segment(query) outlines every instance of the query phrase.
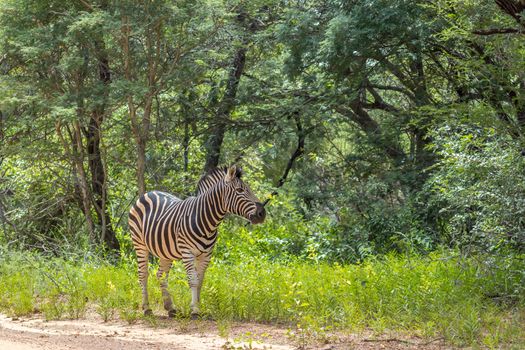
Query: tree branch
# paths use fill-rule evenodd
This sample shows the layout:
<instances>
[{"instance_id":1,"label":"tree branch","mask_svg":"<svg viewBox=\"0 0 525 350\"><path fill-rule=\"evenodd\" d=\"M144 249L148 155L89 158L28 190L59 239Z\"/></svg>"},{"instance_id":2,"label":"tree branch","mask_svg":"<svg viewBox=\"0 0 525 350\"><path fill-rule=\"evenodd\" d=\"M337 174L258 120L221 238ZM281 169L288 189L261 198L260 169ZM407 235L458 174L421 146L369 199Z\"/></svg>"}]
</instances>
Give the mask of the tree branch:
<instances>
[{"instance_id":1,"label":"tree branch","mask_svg":"<svg viewBox=\"0 0 525 350\"><path fill-rule=\"evenodd\" d=\"M392 113L396 113L401 112L397 108L385 102L379 93L373 88L371 86L368 80L365 80L366 85L365 86L366 90L370 92L374 99L374 103L362 103L362 107L369 109L378 109L387 111Z\"/></svg>"},{"instance_id":2,"label":"tree branch","mask_svg":"<svg viewBox=\"0 0 525 350\"><path fill-rule=\"evenodd\" d=\"M521 14L524 9L525 11L525 2L522 0L517 1L513 0L495 0L496 3L499 8L504 12L512 17L519 23L521 22Z\"/></svg>"},{"instance_id":3,"label":"tree branch","mask_svg":"<svg viewBox=\"0 0 525 350\"><path fill-rule=\"evenodd\" d=\"M400 145L394 144L388 145L380 141L383 134L380 126L363 108L362 104L358 101L354 101L349 108L344 106L338 105L333 108L338 113L346 117L350 120L359 125L360 128L369 136L376 146L383 148L387 155L396 162L404 157L404 153Z\"/></svg>"},{"instance_id":4,"label":"tree branch","mask_svg":"<svg viewBox=\"0 0 525 350\"><path fill-rule=\"evenodd\" d=\"M79 0L80 3L90 11L93 11L93 6L87 2L83 0Z\"/></svg>"},{"instance_id":5,"label":"tree branch","mask_svg":"<svg viewBox=\"0 0 525 350\"><path fill-rule=\"evenodd\" d=\"M307 132L304 131L299 115L296 112L293 116L296 122L298 140L297 141L297 146L294 152L291 156L288 162L284 172L277 184L274 191L272 192L270 197L263 202L263 206L266 206L273 196L277 195L278 193L277 189L283 186L288 176L290 171L294 164L297 158L298 158L304 154L305 139Z\"/></svg>"},{"instance_id":6,"label":"tree branch","mask_svg":"<svg viewBox=\"0 0 525 350\"><path fill-rule=\"evenodd\" d=\"M384 90L395 91L403 94L412 99L414 98L413 94L409 91L408 90L398 86L382 85L381 84L369 83L368 86L372 88L380 90Z\"/></svg>"},{"instance_id":7,"label":"tree branch","mask_svg":"<svg viewBox=\"0 0 525 350\"><path fill-rule=\"evenodd\" d=\"M501 34L516 33L524 34L525 33L519 30L520 29L510 28L494 28L490 29L484 29L476 30L472 31L473 34L486 36L491 35Z\"/></svg>"}]
</instances>

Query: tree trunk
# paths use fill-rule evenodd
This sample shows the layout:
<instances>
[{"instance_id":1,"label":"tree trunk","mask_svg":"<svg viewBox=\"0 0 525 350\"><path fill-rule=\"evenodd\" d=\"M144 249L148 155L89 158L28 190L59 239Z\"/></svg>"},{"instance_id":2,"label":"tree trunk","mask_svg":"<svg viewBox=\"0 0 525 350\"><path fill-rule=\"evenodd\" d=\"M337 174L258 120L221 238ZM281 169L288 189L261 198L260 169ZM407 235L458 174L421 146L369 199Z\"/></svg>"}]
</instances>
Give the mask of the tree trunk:
<instances>
[{"instance_id":1,"label":"tree trunk","mask_svg":"<svg viewBox=\"0 0 525 350\"><path fill-rule=\"evenodd\" d=\"M4 115L2 111L0 109L0 144L3 146L5 134L4 131Z\"/></svg>"},{"instance_id":2,"label":"tree trunk","mask_svg":"<svg viewBox=\"0 0 525 350\"><path fill-rule=\"evenodd\" d=\"M145 180L145 167L146 159L145 155L146 145L145 140L141 139L137 145L137 178L138 192L139 196L143 195L146 191Z\"/></svg>"},{"instance_id":3,"label":"tree trunk","mask_svg":"<svg viewBox=\"0 0 525 350\"><path fill-rule=\"evenodd\" d=\"M145 180L144 176L145 170L145 145L137 116L137 108L136 108L133 95L129 94L127 98L128 111L131 123L131 128L135 141L137 156L137 167L136 174L138 193L139 197L145 193ZM131 34L131 27L129 19L127 16L122 16L122 28L121 26L122 37L121 42L123 53L124 72L126 79L131 83L134 79L133 70L131 64L131 55L129 41Z\"/></svg>"},{"instance_id":4,"label":"tree trunk","mask_svg":"<svg viewBox=\"0 0 525 350\"><path fill-rule=\"evenodd\" d=\"M236 50L232 63L227 82L226 90L218 108L215 119L215 123L206 145L207 154L204 169L205 173L219 164L221 148L223 141L226 128L226 123L236 105L236 99L240 78L244 70L245 65L247 48L246 47L247 42L245 41L242 47Z\"/></svg>"},{"instance_id":5,"label":"tree trunk","mask_svg":"<svg viewBox=\"0 0 525 350\"><path fill-rule=\"evenodd\" d=\"M146 192L145 176L146 166L146 148L149 134L150 124L150 118L152 109L153 99L153 95L146 97L145 104L143 111L143 116L140 130L135 130L137 137L137 179L139 194L140 196Z\"/></svg>"},{"instance_id":6,"label":"tree trunk","mask_svg":"<svg viewBox=\"0 0 525 350\"><path fill-rule=\"evenodd\" d=\"M183 106L183 114L184 130L184 134L182 142L183 152L183 170L185 174L186 177L187 175L189 164L189 154L190 134L190 130L191 124L190 126L191 121L190 117L189 112L185 106Z\"/></svg>"},{"instance_id":7,"label":"tree trunk","mask_svg":"<svg viewBox=\"0 0 525 350\"><path fill-rule=\"evenodd\" d=\"M241 46L235 51L228 77L225 92L222 99L219 104L215 117L214 125L205 146L207 152L204 169L205 173L218 165L220 160L220 154L228 119L236 105L236 100L239 82L244 71L246 59L247 48L249 40L245 33ZM254 25L255 21L251 21L251 23L246 23L248 16L241 7L238 12L237 19L238 23L242 25L244 30L254 31L258 28Z\"/></svg>"},{"instance_id":8,"label":"tree trunk","mask_svg":"<svg viewBox=\"0 0 525 350\"><path fill-rule=\"evenodd\" d=\"M97 216L97 223L101 229L100 240L110 249L118 251L120 247L111 223L111 218L107 206L107 176L102 159L100 147L101 136L101 126L105 116L105 112L111 78L110 68L104 43L100 40L95 42L95 46L98 63L98 67L99 83L102 85L99 94L95 97L98 102L91 114L89 123L86 135L87 141L88 163L91 174L91 182L94 199L95 209Z\"/></svg>"},{"instance_id":9,"label":"tree trunk","mask_svg":"<svg viewBox=\"0 0 525 350\"><path fill-rule=\"evenodd\" d=\"M148 92L142 99L138 99L138 103L135 103L133 94L129 94L127 98L129 116L130 116L132 130L137 150L137 184L139 196L145 193L146 189L145 181L146 159L146 147L149 137L150 121L153 105L153 101L161 89L162 83L159 82L159 69L162 30L161 29L162 24L160 20L150 25L145 41L145 50L151 54L147 58L147 68L146 83L148 88ZM130 82L135 81L136 74L133 69L131 62L132 56L130 49L131 25L128 17L123 15L121 28L122 36L122 45L124 64L124 72L126 79ZM137 110L142 107L143 113L139 121Z\"/></svg>"},{"instance_id":10,"label":"tree trunk","mask_svg":"<svg viewBox=\"0 0 525 350\"><path fill-rule=\"evenodd\" d=\"M415 151L414 166L417 173L416 177L416 181L413 185L414 189L419 190L428 177L427 169L435 163L436 159L436 155L427 148L431 144L432 140L428 132L428 127L431 123L431 116L426 115L416 123L413 129L413 139L415 143L414 147ZM410 67L413 77L415 103L417 107L423 107L431 104L431 99L428 92L422 54L417 47L413 49L416 53L415 59L411 63Z\"/></svg>"},{"instance_id":11,"label":"tree trunk","mask_svg":"<svg viewBox=\"0 0 525 350\"><path fill-rule=\"evenodd\" d=\"M72 148L73 150L71 156L76 172L76 176L80 190L82 203L90 237L91 242L96 241L95 230L93 219L91 215L91 193L84 168L83 161L84 156L83 151L82 138L79 121L74 123L74 128L71 134L72 142Z\"/></svg>"}]
</instances>

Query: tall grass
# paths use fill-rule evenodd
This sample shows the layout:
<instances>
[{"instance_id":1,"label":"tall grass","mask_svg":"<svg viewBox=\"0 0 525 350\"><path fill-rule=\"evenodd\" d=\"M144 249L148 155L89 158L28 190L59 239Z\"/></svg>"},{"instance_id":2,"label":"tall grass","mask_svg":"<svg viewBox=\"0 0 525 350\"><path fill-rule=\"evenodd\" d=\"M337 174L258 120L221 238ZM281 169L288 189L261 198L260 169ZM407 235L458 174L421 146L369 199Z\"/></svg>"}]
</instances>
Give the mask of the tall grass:
<instances>
[{"instance_id":1,"label":"tall grass","mask_svg":"<svg viewBox=\"0 0 525 350\"><path fill-rule=\"evenodd\" d=\"M495 259L462 259L449 252L442 252L423 257L387 256L381 259L370 259L358 265L346 265L312 264L298 261L285 264L250 260L232 264L223 263L211 265L205 278L202 299L202 310L205 316L221 321L242 320L282 323L289 327L300 325L300 329L340 329L354 331L369 329L379 332L390 330L432 337L439 336L454 344L496 347L506 344L525 344L524 330L525 322L525 262L523 257L510 257ZM136 265L129 261L114 267L101 261L77 263L56 258L50 259L37 255L8 252L0 250L0 310L10 315L23 315L41 311L47 319L80 318L89 307L107 320L118 317L132 322L141 316L140 305L141 297L136 275ZM190 293L181 263L175 263L170 276L170 289L174 297L174 303L183 318L189 314ZM149 290L152 305L156 306L156 314L164 314L160 292L152 267Z\"/></svg>"}]
</instances>

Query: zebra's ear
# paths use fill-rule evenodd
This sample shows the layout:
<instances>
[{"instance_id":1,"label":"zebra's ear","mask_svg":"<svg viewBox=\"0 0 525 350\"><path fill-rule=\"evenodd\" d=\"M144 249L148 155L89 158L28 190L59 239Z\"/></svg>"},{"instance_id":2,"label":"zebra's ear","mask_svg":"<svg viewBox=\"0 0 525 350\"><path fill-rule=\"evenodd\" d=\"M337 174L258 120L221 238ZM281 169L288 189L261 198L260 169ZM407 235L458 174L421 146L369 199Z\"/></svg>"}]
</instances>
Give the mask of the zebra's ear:
<instances>
[{"instance_id":1,"label":"zebra's ear","mask_svg":"<svg viewBox=\"0 0 525 350\"><path fill-rule=\"evenodd\" d=\"M227 172L225 176L225 181L228 182L232 181L236 177L237 169L235 165L231 166L227 169Z\"/></svg>"}]
</instances>

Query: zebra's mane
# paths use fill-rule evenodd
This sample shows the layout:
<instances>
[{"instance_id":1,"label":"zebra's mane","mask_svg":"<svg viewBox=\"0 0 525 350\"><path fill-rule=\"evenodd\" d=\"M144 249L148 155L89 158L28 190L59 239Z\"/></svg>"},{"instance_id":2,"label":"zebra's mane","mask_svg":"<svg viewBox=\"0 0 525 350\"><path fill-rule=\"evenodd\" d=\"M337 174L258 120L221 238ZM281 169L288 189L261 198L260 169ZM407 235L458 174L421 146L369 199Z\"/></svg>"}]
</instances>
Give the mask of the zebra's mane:
<instances>
[{"instance_id":1,"label":"zebra's mane","mask_svg":"<svg viewBox=\"0 0 525 350\"><path fill-rule=\"evenodd\" d=\"M197 185L197 196L205 192L212 187L223 178L227 174L228 168L226 165L221 167L217 167L209 170L206 174L202 176ZM241 167L236 167L236 172L235 176L240 179L243 173Z\"/></svg>"}]
</instances>

